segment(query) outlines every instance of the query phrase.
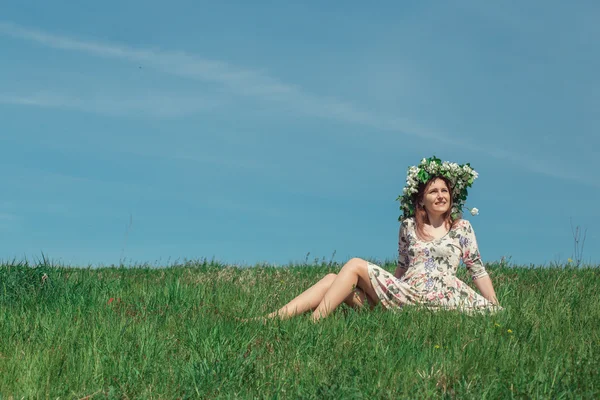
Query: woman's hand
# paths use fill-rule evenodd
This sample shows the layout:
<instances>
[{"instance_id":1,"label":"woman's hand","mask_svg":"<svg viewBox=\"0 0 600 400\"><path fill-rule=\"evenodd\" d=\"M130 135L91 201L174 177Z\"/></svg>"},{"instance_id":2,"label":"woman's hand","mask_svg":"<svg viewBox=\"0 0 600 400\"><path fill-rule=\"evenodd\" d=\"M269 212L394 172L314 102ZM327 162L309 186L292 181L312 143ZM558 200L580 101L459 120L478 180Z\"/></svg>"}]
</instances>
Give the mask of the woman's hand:
<instances>
[{"instance_id":1,"label":"woman's hand","mask_svg":"<svg viewBox=\"0 0 600 400\"><path fill-rule=\"evenodd\" d=\"M394 276L399 279L404 275L407 269L399 264L398 265L395 271Z\"/></svg>"},{"instance_id":2,"label":"woman's hand","mask_svg":"<svg viewBox=\"0 0 600 400\"><path fill-rule=\"evenodd\" d=\"M499 305L492 283L491 278L486 275L475 280L474 282L479 291L482 295L482 296L495 305Z\"/></svg>"}]
</instances>

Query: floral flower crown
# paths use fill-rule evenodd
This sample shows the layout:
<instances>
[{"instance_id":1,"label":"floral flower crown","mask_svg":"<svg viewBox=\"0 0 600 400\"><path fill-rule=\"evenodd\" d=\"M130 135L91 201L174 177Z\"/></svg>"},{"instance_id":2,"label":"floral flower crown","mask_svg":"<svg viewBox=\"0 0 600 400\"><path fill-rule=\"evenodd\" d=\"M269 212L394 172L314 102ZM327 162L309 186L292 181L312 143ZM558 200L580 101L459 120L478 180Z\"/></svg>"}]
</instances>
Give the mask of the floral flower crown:
<instances>
[{"instance_id":1,"label":"floral flower crown","mask_svg":"<svg viewBox=\"0 0 600 400\"><path fill-rule=\"evenodd\" d=\"M468 193L468 189L478 176L477 172L471 168L469 163L461 165L440 160L434 156L427 159L423 158L418 166L412 166L408 168L406 184L401 195L396 199L400 201L400 209L403 214L399 217L399 221L411 217L415 215L415 206L414 206L419 185L427 183L433 176L442 176L449 180L452 186L453 205L451 216L454 220L460 217L462 209ZM477 215L479 210L476 207L469 210L472 215Z\"/></svg>"}]
</instances>

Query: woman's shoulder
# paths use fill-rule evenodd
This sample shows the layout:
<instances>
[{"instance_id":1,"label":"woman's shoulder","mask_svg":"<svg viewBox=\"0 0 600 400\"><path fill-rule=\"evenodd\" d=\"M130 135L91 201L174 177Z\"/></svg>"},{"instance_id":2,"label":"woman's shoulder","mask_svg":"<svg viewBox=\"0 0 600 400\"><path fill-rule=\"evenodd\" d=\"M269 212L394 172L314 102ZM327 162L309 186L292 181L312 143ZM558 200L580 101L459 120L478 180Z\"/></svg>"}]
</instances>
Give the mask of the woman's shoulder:
<instances>
[{"instance_id":1,"label":"woman's shoulder","mask_svg":"<svg viewBox=\"0 0 600 400\"><path fill-rule=\"evenodd\" d=\"M400 223L402 227L410 227L415 225L415 221L414 217L407 217L409 218L404 218Z\"/></svg>"},{"instance_id":2,"label":"woman's shoulder","mask_svg":"<svg viewBox=\"0 0 600 400\"><path fill-rule=\"evenodd\" d=\"M456 230L461 230L469 232L472 232L473 229L471 224L468 220L462 218L456 219L453 224L453 229Z\"/></svg>"},{"instance_id":3,"label":"woman's shoulder","mask_svg":"<svg viewBox=\"0 0 600 400\"><path fill-rule=\"evenodd\" d=\"M454 221L454 225L457 226L470 226L470 222L467 220L463 218L458 218L458 219Z\"/></svg>"}]
</instances>

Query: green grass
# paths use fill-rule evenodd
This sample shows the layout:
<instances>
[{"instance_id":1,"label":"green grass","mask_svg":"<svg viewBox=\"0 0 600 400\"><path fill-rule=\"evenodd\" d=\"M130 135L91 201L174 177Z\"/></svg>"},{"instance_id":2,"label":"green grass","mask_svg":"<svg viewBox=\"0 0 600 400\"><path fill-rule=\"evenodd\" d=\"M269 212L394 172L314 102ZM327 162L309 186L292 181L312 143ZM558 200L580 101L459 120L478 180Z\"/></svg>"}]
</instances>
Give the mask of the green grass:
<instances>
[{"instance_id":1,"label":"green grass","mask_svg":"<svg viewBox=\"0 0 600 400\"><path fill-rule=\"evenodd\" d=\"M276 309L329 272L337 272L339 266L323 264L310 266L237 268L201 261L162 269L150 268L122 268L82 269L44 265L31 266L15 263L0 265L0 398L231 398L574 398L600 398L600 269L596 267L574 268L533 268L498 265L487 266L505 311L494 316L469 316L454 312L432 312L407 307L402 312L354 310L343 307L315 325L307 315L284 321L238 323L234 317L256 316ZM468 282L463 267L458 277Z\"/></svg>"}]
</instances>

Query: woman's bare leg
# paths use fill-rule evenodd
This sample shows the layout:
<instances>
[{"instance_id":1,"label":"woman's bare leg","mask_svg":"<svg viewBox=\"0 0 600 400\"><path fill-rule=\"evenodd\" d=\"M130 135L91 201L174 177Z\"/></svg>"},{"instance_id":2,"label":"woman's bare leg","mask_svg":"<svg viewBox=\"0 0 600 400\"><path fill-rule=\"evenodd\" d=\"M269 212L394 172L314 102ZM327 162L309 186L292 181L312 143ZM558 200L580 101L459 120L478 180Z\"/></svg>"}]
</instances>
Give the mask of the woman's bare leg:
<instances>
[{"instance_id":1,"label":"woman's bare leg","mask_svg":"<svg viewBox=\"0 0 600 400\"><path fill-rule=\"evenodd\" d=\"M351 294L344 299L344 303L353 308L359 309L366 305L369 305L371 309L374 307L375 303L371 298L367 296L363 290L357 287L356 287Z\"/></svg>"},{"instance_id":2,"label":"woman's bare leg","mask_svg":"<svg viewBox=\"0 0 600 400\"><path fill-rule=\"evenodd\" d=\"M329 288L335 279L336 275L332 273L327 275L318 282L286 304L278 310L267 315L267 318L272 318L277 316L281 318L288 318L314 309L321 301L325 293Z\"/></svg>"},{"instance_id":3,"label":"woman's bare leg","mask_svg":"<svg viewBox=\"0 0 600 400\"><path fill-rule=\"evenodd\" d=\"M357 258L353 258L345 264L325 294L313 313L313 321L327 316L337 307L349 297L357 287L361 289L376 304L380 301L372 286L368 274L367 261Z\"/></svg>"},{"instance_id":4,"label":"woman's bare leg","mask_svg":"<svg viewBox=\"0 0 600 400\"><path fill-rule=\"evenodd\" d=\"M314 311L316 307L320 304L324 296L335 280L337 275L331 272L314 285L302 293L278 310L267 315L266 318L280 317L282 319L291 317L309 311ZM344 300L345 303L354 308L359 308L369 301L373 302L360 288L356 287Z\"/></svg>"}]
</instances>

